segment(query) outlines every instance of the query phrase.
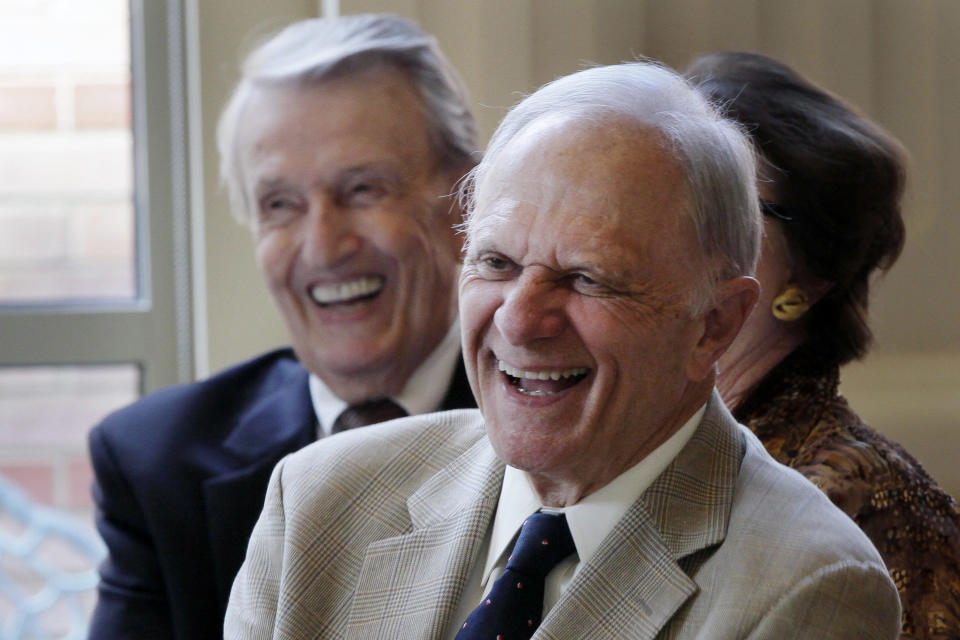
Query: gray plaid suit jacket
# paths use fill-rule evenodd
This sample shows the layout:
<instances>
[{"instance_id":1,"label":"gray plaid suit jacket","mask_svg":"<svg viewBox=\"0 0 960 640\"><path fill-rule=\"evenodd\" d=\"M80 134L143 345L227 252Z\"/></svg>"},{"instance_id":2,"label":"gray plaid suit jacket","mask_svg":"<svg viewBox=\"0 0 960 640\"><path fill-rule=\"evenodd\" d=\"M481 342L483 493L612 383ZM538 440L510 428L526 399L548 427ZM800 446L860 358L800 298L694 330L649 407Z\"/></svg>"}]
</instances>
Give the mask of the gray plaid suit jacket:
<instances>
[{"instance_id":1,"label":"gray plaid suit jacket","mask_svg":"<svg viewBox=\"0 0 960 640\"><path fill-rule=\"evenodd\" d=\"M715 393L697 432L677 458L629 510L592 559L584 563L534 636L535 640L691 638L854 639L897 638L900 613L897 593L878 554L858 528L803 477L773 461L753 435L734 421ZM226 638L442 639L496 508L504 469L485 436L482 417L477 410L460 410L407 418L325 439L285 458L274 470L263 511L252 536L244 565L234 583L226 618Z\"/></svg>"}]
</instances>

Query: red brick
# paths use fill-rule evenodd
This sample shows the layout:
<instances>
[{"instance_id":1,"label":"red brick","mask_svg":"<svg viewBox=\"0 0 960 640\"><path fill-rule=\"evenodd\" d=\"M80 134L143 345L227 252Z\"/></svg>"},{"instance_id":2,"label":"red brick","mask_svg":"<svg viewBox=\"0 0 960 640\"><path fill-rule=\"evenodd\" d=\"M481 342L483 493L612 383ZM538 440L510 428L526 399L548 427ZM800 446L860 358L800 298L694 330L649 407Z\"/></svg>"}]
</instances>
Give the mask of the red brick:
<instances>
[{"instance_id":1,"label":"red brick","mask_svg":"<svg viewBox=\"0 0 960 640\"><path fill-rule=\"evenodd\" d=\"M93 506L90 488L93 478L93 473L90 461L86 458L81 458L70 461L68 465L68 498L69 502L68 507L89 507Z\"/></svg>"},{"instance_id":2,"label":"red brick","mask_svg":"<svg viewBox=\"0 0 960 640\"><path fill-rule=\"evenodd\" d=\"M113 264L118 262L125 265L127 269L133 269L134 237L135 230L133 205L132 200L123 202L77 205L72 212L75 222L73 228L76 234L74 245L80 258L95 264L102 264L106 261Z\"/></svg>"},{"instance_id":3,"label":"red brick","mask_svg":"<svg viewBox=\"0 0 960 640\"><path fill-rule=\"evenodd\" d=\"M12 270L19 266L17 262L29 265L42 261L62 261L68 257L69 221L66 214L55 210L45 211L38 207L23 207L24 211L22 215L4 213L0 218L0 252L7 264L6 268Z\"/></svg>"},{"instance_id":4,"label":"red brick","mask_svg":"<svg viewBox=\"0 0 960 640\"><path fill-rule=\"evenodd\" d=\"M34 500L45 505L52 505L54 500L54 489L53 468L50 464L36 463L12 464L8 463L0 465L0 474L15 483L29 495Z\"/></svg>"},{"instance_id":5,"label":"red brick","mask_svg":"<svg viewBox=\"0 0 960 640\"><path fill-rule=\"evenodd\" d=\"M8 86L0 86L0 128L7 129L52 129L56 127L57 120L56 115L55 90L53 86Z\"/></svg>"},{"instance_id":6,"label":"red brick","mask_svg":"<svg viewBox=\"0 0 960 640\"><path fill-rule=\"evenodd\" d=\"M76 128L129 128L131 122L129 85L125 83L105 83L103 84L80 84L75 87L74 115Z\"/></svg>"}]
</instances>

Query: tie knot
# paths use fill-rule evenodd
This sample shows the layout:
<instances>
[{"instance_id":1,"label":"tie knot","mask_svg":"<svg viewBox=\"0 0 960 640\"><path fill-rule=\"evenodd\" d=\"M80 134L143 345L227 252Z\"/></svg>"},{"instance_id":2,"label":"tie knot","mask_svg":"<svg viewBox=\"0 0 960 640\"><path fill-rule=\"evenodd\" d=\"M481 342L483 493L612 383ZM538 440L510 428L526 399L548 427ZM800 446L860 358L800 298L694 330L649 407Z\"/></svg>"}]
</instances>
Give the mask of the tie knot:
<instances>
[{"instance_id":1,"label":"tie knot","mask_svg":"<svg viewBox=\"0 0 960 640\"><path fill-rule=\"evenodd\" d=\"M365 402L350 406L341 413L332 426L332 433L336 433L350 429L386 421L407 416L407 412L390 398L381 397Z\"/></svg>"},{"instance_id":2,"label":"tie knot","mask_svg":"<svg viewBox=\"0 0 960 640\"><path fill-rule=\"evenodd\" d=\"M507 568L531 576L543 578L563 559L576 551L575 546L564 514L550 514L537 512L528 517L522 526L512 553L507 563Z\"/></svg>"}]
</instances>

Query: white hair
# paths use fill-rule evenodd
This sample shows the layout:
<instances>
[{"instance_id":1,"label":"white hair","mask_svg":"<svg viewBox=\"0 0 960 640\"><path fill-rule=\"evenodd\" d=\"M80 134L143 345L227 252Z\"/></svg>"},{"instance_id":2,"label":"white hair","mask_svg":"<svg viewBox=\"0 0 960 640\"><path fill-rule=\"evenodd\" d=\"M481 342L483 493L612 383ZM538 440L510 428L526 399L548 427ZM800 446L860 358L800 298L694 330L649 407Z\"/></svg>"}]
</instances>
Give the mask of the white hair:
<instances>
[{"instance_id":1,"label":"white hair","mask_svg":"<svg viewBox=\"0 0 960 640\"><path fill-rule=\"evenodd\" d=\"M737 124L724 118L680 76L657 63L642 61L589 68L548 83L516 105L505 117L492 137L482 161L461 183L460 196L467 217L464 226L469 244L471 219L477 190L502 151L521 131L542 118L559 115L596 122L609 118L613 127L625 117L657 132L665 141L685 171L689 213L708 264L718 265L707 273L692 302L693 312L697 315L709 306L717 279L752 274L758 258L762 226L755 183L756 175L754 150Z\"/></svg>"},{"instance_id":2,"label":"white hair","mask_svg":"<svg viewBox=\"0 0 960 640\"><path fill-rule=\"evenodd\" d=\"M467 91L459 75L440 50L434 38L406 19L386 14L367 14L307 20L295 22L261 44L247 56L242 66L242 75L219 119L217 133L221 178L228 191L234 214L242 222L248 222L253 211L247 199L237 148L237 140L244 107L251 93L261 86L303 86L373 68L393 68L409 77L422 101L434 149L442 167L471 167L478 152L477 133Z\"/></svg>"}]
</instances>

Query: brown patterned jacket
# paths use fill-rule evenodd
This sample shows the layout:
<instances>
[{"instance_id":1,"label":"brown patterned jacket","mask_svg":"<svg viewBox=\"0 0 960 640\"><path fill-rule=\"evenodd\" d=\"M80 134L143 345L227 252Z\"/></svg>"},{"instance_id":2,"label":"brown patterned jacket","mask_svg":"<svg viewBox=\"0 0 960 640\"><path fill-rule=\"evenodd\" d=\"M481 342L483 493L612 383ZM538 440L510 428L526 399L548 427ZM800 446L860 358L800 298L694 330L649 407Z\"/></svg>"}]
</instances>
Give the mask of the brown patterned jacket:
<instances>
[{"instance_id":1,"label":"brown patterned jacket","mask_svg":"<svg viewBox=\"0 0 960 640\"><path fill-rule=\"evenodd\" d=\"M960 506L938 486L917 461L900 446L864 424L838 392L839 373L836 367L823 365L811 352L802 348L777 365L733 414L758 436L775 459L805 475L858 524L879 550L899 591L903 610L902 640L960 639Z\"/></svg>"}]
</instances>

